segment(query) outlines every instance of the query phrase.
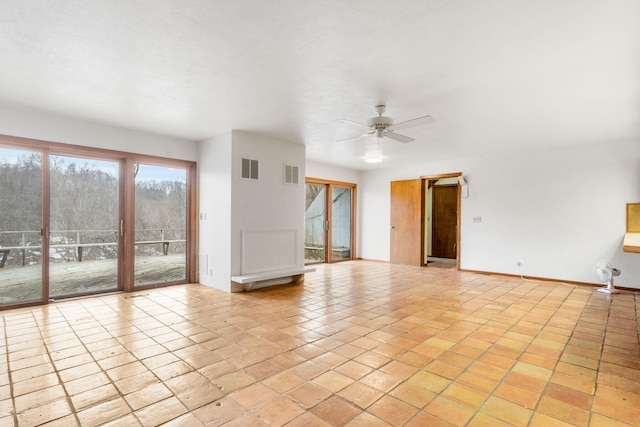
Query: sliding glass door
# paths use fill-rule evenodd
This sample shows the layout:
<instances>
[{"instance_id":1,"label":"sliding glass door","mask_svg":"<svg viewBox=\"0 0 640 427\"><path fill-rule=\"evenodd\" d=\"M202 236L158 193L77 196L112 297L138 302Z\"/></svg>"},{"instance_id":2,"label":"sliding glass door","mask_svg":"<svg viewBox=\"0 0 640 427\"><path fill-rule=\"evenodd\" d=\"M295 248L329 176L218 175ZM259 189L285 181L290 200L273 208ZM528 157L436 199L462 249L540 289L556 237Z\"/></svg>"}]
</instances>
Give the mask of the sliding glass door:
<instances>
[{"instance_id":1,"label":"sliding glass door","mask_svg":"<svg viewBox=\"0 0 640 427\"><path fill-rule=\"evenodd\" d=\"M187 173L185 169L157 166L137 163L135 167L135 272L134 286L143 286L166 282L185 281L186 277L187 203Z\"/></svg>"},{"instance_id":2,"label":"sliding glass door","mask_svg":"<svg viewBox=\"0 0 640 427\"><path fill-rule=\"evenodd\" d=\"M306 188L305 232L305 263L317 263L326 261L326 253L325 249L327 236L326 201L326 185L307 183Z\"/></svg>"},{"instance_id":3,"label":"sliding glass door","mask_svg":"<svg viewBox=\"0 0 640 427\"><path fill-rule=\"evenodd\" d=\"M117 290L121 287L118 283L119 224L119 163L115 161L108 161L58 155L51 155L49 177L50 191L49 258L49 290L51 298L74 296Z\"/></svg>"},{"instance_id":4,"label":"sliding glass door","mask_svg":"<svg viewBox=\"0 0 640 427\"><path fill-rule=\"evenodd\" d=\"M305 241L305 260L307 264L314 263L342 261L355 258L353 246L355 231L354 220L355 216L355 184L343 183L314 179L307 179L306 186Z\"/></svg>"},{"instance_id":5,"label":"sliding glass door","mask_svg":"<svg viewBox=\"0 0 640 427\"><path fill-rule=\"evenodd\" d=\"M43 276L42 219L42 167L43 157L41 152L18 149L0 148L0 306L41 301L43 297Z\"/></svg>"},{"instance_id":6,"label":"sliding glass door","mask_svg":"<svg viewBox=\"0 0 640 427\"><path fill-rule=\"evenodd\" d=\"M334 186L333 188L331 201L332 213L331 229L332 243L331 247L332 261L338 261L352 259L352 222L353 214L352 210L353 202L352 196L353 190L351 187L346 187Z\"/></svg>"},{"instance_id":7,"label":"sliding glass door","mask_svg":"<svg viewBox=\"0 0 640 427\"><path fill-rule=\"evenodd\" d=\"M132 291L152 287L196 281L195 248L195 194L196 164L191 162L16 138L0 136L0 308L46 303L50 300L117 291Z\"/></svg>"}]
</instances>

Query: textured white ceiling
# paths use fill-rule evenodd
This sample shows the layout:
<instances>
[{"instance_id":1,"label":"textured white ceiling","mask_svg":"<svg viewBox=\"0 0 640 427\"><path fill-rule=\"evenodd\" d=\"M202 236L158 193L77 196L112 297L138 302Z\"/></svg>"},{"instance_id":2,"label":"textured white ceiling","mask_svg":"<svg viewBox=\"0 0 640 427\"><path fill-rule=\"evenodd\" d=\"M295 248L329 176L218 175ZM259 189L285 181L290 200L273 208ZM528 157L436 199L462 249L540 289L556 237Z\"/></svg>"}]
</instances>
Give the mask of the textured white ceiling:
<instances>
[{"instance_id":1,"label":"textured white ceiling","mask_svg":"<svg viewBox=\"0 0 640 427\"><path fill-rule=\"evenodd\" d=\"M374 138L345 142L335 142L362 130L337 120L341 118L362 122L374 115L374 104L386 102L388 115L399 121L430 113L436 120L433 124L400 132L417 139L409 145L383 139L384 166L395 166L408 159L441 159L540 146L569 145L640 138L640 1L634 0L456 0L347 0L227 0L136 0L25 0L4 2L0 16L0 102L135 129L199 140L236 128L307 145L307 158L357 169L371 168L362 159Z\"/></svg>"}]
</instances>

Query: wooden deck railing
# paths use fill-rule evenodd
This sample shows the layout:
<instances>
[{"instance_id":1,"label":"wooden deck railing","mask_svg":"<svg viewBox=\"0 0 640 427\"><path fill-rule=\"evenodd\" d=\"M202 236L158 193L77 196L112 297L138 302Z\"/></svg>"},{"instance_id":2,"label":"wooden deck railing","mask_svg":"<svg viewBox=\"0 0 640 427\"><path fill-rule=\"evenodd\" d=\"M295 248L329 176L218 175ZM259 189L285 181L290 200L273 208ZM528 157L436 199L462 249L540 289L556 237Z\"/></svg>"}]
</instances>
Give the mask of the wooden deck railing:
<instances>
[{"instance_id":1,"label":"wooden deck railing","mask_svg":"<svg viewBox=\"0 0 640 427\"><path fill-rule=\"evenodd\" d=\"M56 230L49 232L50 236L55 234L66 235L70 233L75 234L75 241L71 243L54 243L49 245L49 248L76 248L78 262L82 262L84 252L84 248L93 247L101 247L118 246L118 241L108 242L82 242L81 237L82 233L96 233L113 234L114 238L117 238L118 230ZM0 235L7 234L20 234L20 244L9 246L4 246L0 245L0 268L3 268L11 251L14 250L20 251L21 257L21 265L26 265L26 250L33 250L42 249L42 245L31 245L27 235L36 235L40 236L41 231L27 230L29 231L0 231ZM162 255L168 255L169 247L170 243L185 243L186 239L171 239L164 237L172 231L184 231L184 229L143 229L135 231L139 233L146 232L160 232L160 238L136 241L134 245L163 244Z\"/></svg>"}]
</instances>

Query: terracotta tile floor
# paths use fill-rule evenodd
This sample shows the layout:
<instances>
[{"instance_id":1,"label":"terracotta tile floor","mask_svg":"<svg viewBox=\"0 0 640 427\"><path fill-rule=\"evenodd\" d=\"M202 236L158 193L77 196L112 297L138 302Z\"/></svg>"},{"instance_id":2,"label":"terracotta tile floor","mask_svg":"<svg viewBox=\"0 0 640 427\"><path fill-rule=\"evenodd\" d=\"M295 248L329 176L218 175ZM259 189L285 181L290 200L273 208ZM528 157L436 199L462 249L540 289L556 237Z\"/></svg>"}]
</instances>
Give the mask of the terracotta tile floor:
<instances>
[{"instance_id":1,"label":"terracotta tile floor","mask_svg":"<svg viewBox=\"0 0 640 427\"><path fill-rule=\"evenodd\" d=\"M177 286L132 294L119 294L0 312L0 426L152 426L164 424L172 426L222 425L227 426L451 426L617 426L640 425L639 294L629 292L611 296L597 293L595 289L460 272L450 269L396 266L383 263L357 261L319 266L317 272L308 274L304 285L270 288L242 294L227 294L199 285Z\"/></svg>"}]
</instances>

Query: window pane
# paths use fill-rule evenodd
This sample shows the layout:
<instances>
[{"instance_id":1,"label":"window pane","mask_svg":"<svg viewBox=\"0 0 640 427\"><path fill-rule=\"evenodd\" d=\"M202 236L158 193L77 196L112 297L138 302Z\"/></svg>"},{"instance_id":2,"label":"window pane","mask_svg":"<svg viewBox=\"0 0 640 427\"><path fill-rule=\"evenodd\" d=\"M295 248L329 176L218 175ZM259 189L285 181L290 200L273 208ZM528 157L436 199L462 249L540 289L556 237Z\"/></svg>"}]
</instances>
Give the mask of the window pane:
<instances>
[{"instance_id":1,"label":"window pane","mask_svg":"<svg viewBox=\"0 0 640 427\"><path fill-rule=\"evenodd\" d=\"M50 190L49 283L50 297L71 296L118 289L118 241L119 219L119 162L97 160L56 155L50 155Z\"/></svg>"},{"instance_id":2,"label":"window pane","mask_svg":"<svg viewBox=\"0 0 640 427\"><path fill-rule=\"evenodd\" d=\"M352 258L351 251L351 239L352 231L351 227L352 215L352 190L349 188L334 187L332 194L332 261L338 261Z\"/></svg>"},{"instance_id":3,"label":"window pane","mask_svg":"<svg viewBox=\"0 0 640 427\"><path fill-rule=\"evenodd\" d=\"M326 201L326 186L322 185L306 184L306 199L305 222L305 263L325 262L326 258L325 253L325 227L326 213L325 209Z\"/></svg>"},{"instance_id":4,"label":"window pane","mask_svg":"<svg viewBox=\"0 0 640 427\"><path fill-rule=\"evenodd\" d=\"M186 170L175 168L138 164L136 169L135 210L135 286L140 286L159 283L186 280L186 218L187 196Z\"/></svg>"},{"instance_id":5,"label":"window pane","mask_svg":"<svg viewBox=\"0 0 640 427\"><path fill-rule=\"evenodd\" d=\"M0 148L0 305L42 300L42 243L41 239L42 215L42 153L23 150Z\"/></svg>"}]
</instances>

